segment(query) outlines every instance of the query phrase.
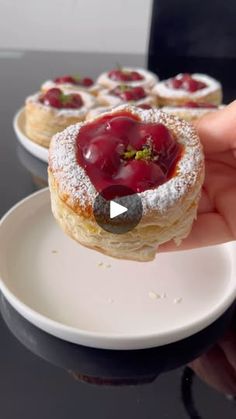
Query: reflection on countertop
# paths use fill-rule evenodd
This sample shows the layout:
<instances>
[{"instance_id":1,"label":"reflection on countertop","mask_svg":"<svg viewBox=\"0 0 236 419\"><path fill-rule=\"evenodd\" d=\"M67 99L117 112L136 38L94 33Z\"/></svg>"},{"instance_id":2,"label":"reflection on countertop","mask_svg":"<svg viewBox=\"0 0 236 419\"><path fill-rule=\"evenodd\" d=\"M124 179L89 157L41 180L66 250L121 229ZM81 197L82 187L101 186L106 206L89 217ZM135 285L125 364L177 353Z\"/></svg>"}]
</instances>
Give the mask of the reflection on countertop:
<instances>
[{"instance_id":1,"label":"reflection on countertop","mask_svg":"<svg viewBox=\"0 0 236 419\"><path fill-rule=\"evenodd\" d=\"M12 308L3 295L1 295L0 304L1 313L5 322L12 333L21 343L37 356L42 358L48 362L64 369L70 373L73 378L94 384L105 385L122 385L147 383L152 381L162 373L179 367L185 365L194 360L200 356L214 344L224 333L231 322L235 309L235 305L231 306L221 317L211 325L202 331L190 337L178 342L160 347L143 350L127 351L105 350L89 348L67 342L50 335L31 324Z\"/></svg>"}]
</instances>

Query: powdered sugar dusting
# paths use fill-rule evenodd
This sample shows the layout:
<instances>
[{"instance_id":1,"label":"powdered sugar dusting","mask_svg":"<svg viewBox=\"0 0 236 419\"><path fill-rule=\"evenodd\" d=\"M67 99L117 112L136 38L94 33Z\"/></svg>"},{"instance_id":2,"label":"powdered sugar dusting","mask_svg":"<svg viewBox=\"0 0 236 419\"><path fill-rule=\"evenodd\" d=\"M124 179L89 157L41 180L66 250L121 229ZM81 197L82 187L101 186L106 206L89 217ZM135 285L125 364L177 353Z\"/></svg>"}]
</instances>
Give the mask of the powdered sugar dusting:
<instances>
[{"instance_id":1,"label":"powdered sugar dusting","mask_svg":"<svg viewBox=\"0 0 236 419\"><path fill-rule=\"evenodd\" d=\"M94 84L93 85L88 87L84 86L82 86L70 83L56 83L55 81L51 80L47 80L42 84L41 89L42 91L46 91L52 88L59 88L63 90L64 91L77 92L84 91L92 94L98 90L98 86Z\"/></svg>"},{"instance_id":2,"label":"powdered sugar dusting","mask_svg":"<svg viewBox=\"0 0 236 419\"><path fill-rule=\"evenodd\" d=\"M174 106L166 106L162 107L162 111L168 113L176 115L182 118L184 114L194 119L199 118L204 115L210 112L210 113L224 108L225 106L226 105L221 105L215 108L205 107L200 108L195 108L180 106L182 107Z\"/></svg>"},{"instance_id":3,"label":"powdered sugar dusting","mask_svg":"<svg viewBox=\"0 0 236 419\"><path fill-rule=\"evenodd\" d=\"M202 82L206 84L207 86L201 89L194 92L187 92L186 90L179 88L180 89L175 89L168 87L166 83L168 80L162 81L155 85L152 91L153 94L156 94L162 97L169 98L180 98L185 96L189 99L197 99L203 97L220 89L221 91L221 85L218 81L211 77L203 74L195 73L191 75L193 78ZM176 77L181 77L183 73L181 73Z\"/></svg>"},{"instance_id":4,"label":"powdered sugar dusting","mask_svg":"<svg viewBox=\"0 0 236 419\"><path fill-rule=\"evenodd\" d=\"M202 170L203 160L202 148L197 135L193 126L185 121L156 109L145 110L128 105L122 105L104 114L114 114L121 111L127 111L139 117L145 123L162 123L175 133L178 140L184 147L184 153L177 165L177 171L175 176L161 186L138 194L142 201L144 214L153 210L162 213L171 207L184 196L187 191L195 184L198 174ZM49 152L49 166L58 185L60 196L69 196L69 202L74 206L78 205L83 208L92 207L95 199L98 193L85 172L83 168L79 166L76 157L76 139L82 126L89 123L89 120L69 127L63 131L55 135L52 139ZM99 119L99 115L94 119Z\"/></svg>"},{"instance_id":5,"label":"powdered sugar dusting","mask_svg":"<svg viewBox=\"0 0 236 419\"><path fill-rule=\"evenodd\" d=\"M126 101L125 101L121 98L118 96L114 95L110 93L110 89L105 89L101 90L97 97L98 102L103 103L107 103L109 107L110 106L118 106L128 102ZM136 106L143 105L143 104L154 105L155 102L153 97L149 95L147 91L146 92L146 97L140 99L135 101L132 101L132 104Z\"/></svg>"},{"instance_id":6,"label":"powdered sugar dusting","mask_svg":"<svg viewBox=\"0 0 236 419\"><path fill-rule=\"evenodd\" d=\"M134 86L140 86L148 88L152 88L156 83L158 83L159 79L156 74L153 73L144 69L140 68L122 67L123 72L124 71L136 71L142 75L143 76L143 80L131 81L126 81L125 84L127 85ZM113 80L108 77L108 72L104 72L98 77L97 82L99 84L103 86L112 87L122 84L122 82Z\"/></svg>"},{"instance_id":7,"label":"powdered sugar dusting","mask_svg":"<svg viewBox=\"0 0 236 419\"><path fill-rule=\"evenodd\" d=\"M91 95L90 94L83 91L75 90L77 91L71 91L73 90L68 91L64 89L60 89L66 94L78 94L82 97L83 104L80 108L76 109L62 108L58 109L51 106L47 105L44 104L39 101L39 97L42 95L42 92L37 92L34 94L26 98L26 103L31 103L29 102L37 103L39 107L44 107L42 108L46 109L51 112L53 111L56 112L58 116L72 116L76 117L76 116L80 117L85 115L89 109L91 109L95 106L96 102L95 98Z\"/></svg>"}]
</instances>

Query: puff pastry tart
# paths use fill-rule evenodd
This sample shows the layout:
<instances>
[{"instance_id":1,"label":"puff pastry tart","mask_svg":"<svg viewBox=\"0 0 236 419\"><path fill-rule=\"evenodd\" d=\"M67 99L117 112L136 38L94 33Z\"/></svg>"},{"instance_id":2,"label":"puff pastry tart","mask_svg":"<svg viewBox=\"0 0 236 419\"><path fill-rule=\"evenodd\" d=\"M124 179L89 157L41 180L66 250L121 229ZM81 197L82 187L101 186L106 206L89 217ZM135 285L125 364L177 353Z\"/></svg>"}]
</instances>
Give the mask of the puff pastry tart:
<instances>
[{"instance_id":1,"label":"puff pastry tart","mask_svg":"<svg viewBox=\"0 0 236 419\"><path fill-rule=\"evenodd\" d=\"M112 89L107 89L101 90L97 97L98 103L103 106L117 106L125 103L130 102L134 105L137 106L145 104L150 106L155 104L155 100L143 87L139 86L118 85Z\"/></svg>"},{"instance_id":2,"label":"puff pastry tart","mask_svg":"<svg viewBox=\"0 0 236 419\"><path fill-rule=\"evenodd\" d=\"M174 77L160 82L154 86L152 93L155 97L159 106L178 106L190 101L197 102L208 103L215 105L221 104L222 98L222 88L220 83L216 80L206 75L197 73L191 75L187 73L180 74Z\"/></svg>"},{"instance_id":3,"label":"puff pastry tart","mask_svg":"<svg viewBox=\"0 0 236 419\"><path fill-rule=\"evenodd\" d=\"M193 126L173 115L166 114L159 110L144 110L128 105L124 105L97 117L93 120L71 126L54 136L51 142L49 153L49 181L53 214L65 232L83 245L114 257L140 261L152 260L155 256L158 245L172 239L178 243L189 234L196 212L204 175L204 160L201 144ZM103 189L116 184L126 186L139 195L143 208L142 219L134 229L123 234L115 234L105 231L96 223L93 213L94 200Z\"/></svg>"},{"instance_id":4,"label":"puff pastry tart","mask_svg":"<svg viewBox=\"0 0 236 419\"><path fill-rule=\"evenodd\" d=\"M173 114L187 121L192 122L197 120L204 115L208 113L214 112L224 107L224 105L219 105L221 106L214 105L207 103L200 103L190 101L185 103L181 106L166 106L162 107L163 111L168 113Z\"/></svg>"},{"instance_id":5,"label":"puff pastry tart","mask_svg":"<svg viewBox=\"0 0 236 419\"><path fill-rule=\"evenodd\" d=\"M78 90L81 91L81 90L89 93L96 96L99 90L100 90L100 86L95 83L90 77L82 77L79 75L66 75L55 78L54 80L48 80L43 83L41 87L41 91L45 92L50 89L55 87L60 88L64 90L70 91L70 90L74 91Z\"/></svg>"},{"instance_id":6,"label":"puff pastry tart","mask_svg":"<svg viewBox=\"0 0 236 419\"><path fill-rule=\"evenodd\" d=\"M118 85L123 84L131 86L140 86L149 89L153 87L159 80L157 76L153 73L144 69L127 67L123 67L121 68L117 68L103 73L98 77L97 82L100 85L108 89L112 89Z\"/></svg>"},{"instance_id":7,"label":"puff pastry tart","mask_svg":"<svg viewBox=\"0 0 236 419\"><path fill-rule=\"evenodd\" d=\"M93 96L83 91L79 92L67 92L57 88L53 88L44 93L39 92L31 96L26 99L25 110L26 119L25 130L27 135L35 142L45 147L48 147L52 136L56 133L63 130L68 126L84 120L87 113L95 104L95 100Z\"/></svg>"},{"instance_id":8,"label":"puff pastry tart","mask_svg":"<svg viewBox=\"0 0 236 419\"><path fill-rule=\"evenodd\" d=\"M86 116L86 121L87 121L91 120L100 115L106 112L108 112L115 108L112 106L98 106L89 110ZM138 105L138 108L143 109L149 109L156 108L156 106L149 105L148 103L140 103L142 104Z\"/></svg>"}]
</instances>

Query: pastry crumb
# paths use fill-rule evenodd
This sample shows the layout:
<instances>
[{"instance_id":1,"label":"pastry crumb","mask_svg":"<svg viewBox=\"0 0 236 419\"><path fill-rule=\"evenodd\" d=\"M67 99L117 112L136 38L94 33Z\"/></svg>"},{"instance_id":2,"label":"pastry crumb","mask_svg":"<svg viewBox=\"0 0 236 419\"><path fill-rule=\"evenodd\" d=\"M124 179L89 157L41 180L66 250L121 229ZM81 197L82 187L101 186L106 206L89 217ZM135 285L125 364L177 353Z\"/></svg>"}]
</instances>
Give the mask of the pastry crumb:
<instances>
[{"instance_id":1,"label":"pastry crumb","mask_svg":"<svg viewBox=\"0 0 236 419\"><path fill-rule=\"evenodd\" d=\"M97 263L98 268L99 267L103 267L104 265L104 263L100 261L100 262Z\"/></svg>"},{"instance_id":2,"label":"pastry crumb","mask_svg":"<svg viewBox=\"0 0 236 419\"><path fill-rule=\"evenodd\" d=\"M59 251L54 249L50 252L53 254L57 254L58 252Z\"/></svg>"},{"instance_id":3,"label":"pastry crumb","mask_svg":"<svg viewBox=\"0 0 236 419\"><path fill-rule=\"evenodd\" d=\"M153 299L153 300L161 298L162 297L158 294L152 291L151 290L148 294L149 298Z\"/></svg>"},{"instance_id":4,"label":"pastry crumb","mask_svg":"<svg viewBox=\"0 0 236 419\"><path fill-rule=\"evenodd\" d=\"M181 297L176 298L174 300L174 304L178 304L182 302L183 298Z\"/></svg>"},{"instance_id":5,"label":"pastry crumb","mask_svg":"<svg viewBox=\"0 0 236 419\"><path fill-rule=\"evenodd\" d=\"M107 264L101 261L97 263L98 268L99 267L106 268L111 268L111 264Z\"/></svg>"}]
</instances>

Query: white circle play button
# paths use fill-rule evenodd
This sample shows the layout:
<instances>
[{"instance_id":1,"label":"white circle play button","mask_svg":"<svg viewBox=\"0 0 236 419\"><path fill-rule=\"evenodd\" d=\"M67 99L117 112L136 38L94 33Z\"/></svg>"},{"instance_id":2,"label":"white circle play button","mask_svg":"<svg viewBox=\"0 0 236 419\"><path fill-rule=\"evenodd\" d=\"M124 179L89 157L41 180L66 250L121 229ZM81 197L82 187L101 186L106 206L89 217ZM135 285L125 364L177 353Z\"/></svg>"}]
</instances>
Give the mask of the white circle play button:
<instances>
[{"instance_id":1,"label":"white circle play button","mask_svg":"<svg viewBox=\"0 0 236 419\"><path fill-rule=\"evenodd\" d=\"M93 210L94 216L98 225L105 230L114 234L121 234L126 233L134 228L139 222L142 216L142 203L140 197L129 188L122 185L115 185L104 189L96 198L94 203Z\"/></svg>"},{"instance_id":2,"label":"white circle play button","mask_svg":"<svg viewBox=\"0 0 236 419\"><path fill-rule=\"evenodd\" d=\"M128 211L128 208L125 207L114 201L110 201L110 218L112 219Z\"/></svg>"}]
</instances>

